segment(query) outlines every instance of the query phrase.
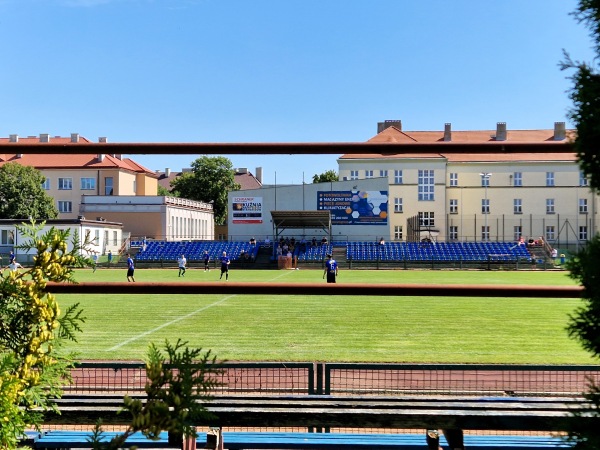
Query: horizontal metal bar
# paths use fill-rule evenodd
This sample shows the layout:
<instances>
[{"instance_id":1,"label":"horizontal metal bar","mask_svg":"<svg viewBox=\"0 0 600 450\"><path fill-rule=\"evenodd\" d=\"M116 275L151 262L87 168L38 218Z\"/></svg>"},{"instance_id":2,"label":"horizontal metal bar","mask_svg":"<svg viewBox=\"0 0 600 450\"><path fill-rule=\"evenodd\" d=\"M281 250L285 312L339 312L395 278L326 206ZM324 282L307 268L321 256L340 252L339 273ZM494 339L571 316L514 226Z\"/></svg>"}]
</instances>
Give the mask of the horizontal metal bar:
<instances>
[{"instance_id":1,"label":"horizontal metal bar","mask_svg":"<svg viewBox=\"0 0 600 450\"><path fill-rule=\"evenodd\" d=\"M582 298L583 290L582 286L567 286L469 285L397 284L318 284L286 283L283 291L280 284L273 283L221 282L187 283L161 283L123 282L109 283L87 282L78 284L56 283L48 283L48 290L53 293L82 294L102 293L107 295L112 294L197 294L254 295L261 294L289 296L291 292L297 292L302 295L351 296L443 296L460 297L555 298Z\"/></svg>"},{"instance_id":2,"label":"horizontal metal bar","mask_svg":"<svg viewBox=\"0 0 600 450\"><path fill-rule=\"evenodd\" d=\"M67 153L76 154L88 154L92 153L107 154L275 154L283 155L320 154L384 154L427 153L431 154L480 153L510 154L515 153L574 153L571 145L562 141L527 142L490 141L483 143L440 142L386 143L361 142L357 143L183 143L88 143L84 144L26 143L7 144L2 146L2 151L6 153L12 151L16 153L43 154Z\"/></svg>"}]
</instances>

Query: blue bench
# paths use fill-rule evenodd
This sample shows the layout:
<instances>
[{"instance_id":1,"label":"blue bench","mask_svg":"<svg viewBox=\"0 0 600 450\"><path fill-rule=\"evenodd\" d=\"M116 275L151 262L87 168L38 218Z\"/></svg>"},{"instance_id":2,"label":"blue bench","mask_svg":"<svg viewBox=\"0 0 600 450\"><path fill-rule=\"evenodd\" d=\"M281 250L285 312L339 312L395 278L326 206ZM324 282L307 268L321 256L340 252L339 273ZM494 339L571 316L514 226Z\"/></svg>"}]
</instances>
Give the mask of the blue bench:
<instances>
[{"instance_id":1,"label":"blue bench","mask_svg":"<svg viewBox=\"0 0 600 450\"><path fill-rule=\"evenodd\" d=\"M338 449L353 450L368 449L391 450L395 449L410 450L427 450L425 434L375 434L333 433L275 432L223 432L224 448L232 450L255 449ZM466 435L464 438L465 446L470 449L489 450L497 449L516 450L556 450L570 447L560 438L534 435L519 436L505 435ZM78 448L89 448L90 432L80 431L48 431L34 442L35 449ZM167 433L161 433L159 440L149 440L140 433L136 433L126 441L126 447L136 446L140 448L171 448L168 443ZM204 448L205 440L202 436L197 439L197 448ZM103 434L104 439L108 440L118 433L107 432ZM441 435L439 444L448 449L445 439Z\"/></svg>"}]
</instances>

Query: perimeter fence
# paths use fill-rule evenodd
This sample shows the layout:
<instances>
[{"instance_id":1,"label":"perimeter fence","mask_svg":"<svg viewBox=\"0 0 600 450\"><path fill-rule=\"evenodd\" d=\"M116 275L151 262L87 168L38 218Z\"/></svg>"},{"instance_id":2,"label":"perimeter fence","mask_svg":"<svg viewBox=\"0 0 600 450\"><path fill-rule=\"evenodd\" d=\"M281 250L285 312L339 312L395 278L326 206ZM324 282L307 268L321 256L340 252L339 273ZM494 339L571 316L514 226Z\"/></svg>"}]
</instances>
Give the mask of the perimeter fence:
<instances>
[{"instance_id":1,"label":"perimeter fence","mask_svg":"<svg viewBox=\"0 0 600 450\"><path fill-rule=\"evenodd\" d=\"M215 389L214 395L308 395L363 396L432 395L499 396L541 396L574 397L588 391L591 381L600 384L600 366L590 365L500 365L458 364L373 364L351 363L269 362L227 362L222 365L222 373L216 377L221 386ZM145 365L140 362L80 362L72 372L73 382L66 391L71 394L142 394L146 380Z\"/></svg>"}]
</instances>

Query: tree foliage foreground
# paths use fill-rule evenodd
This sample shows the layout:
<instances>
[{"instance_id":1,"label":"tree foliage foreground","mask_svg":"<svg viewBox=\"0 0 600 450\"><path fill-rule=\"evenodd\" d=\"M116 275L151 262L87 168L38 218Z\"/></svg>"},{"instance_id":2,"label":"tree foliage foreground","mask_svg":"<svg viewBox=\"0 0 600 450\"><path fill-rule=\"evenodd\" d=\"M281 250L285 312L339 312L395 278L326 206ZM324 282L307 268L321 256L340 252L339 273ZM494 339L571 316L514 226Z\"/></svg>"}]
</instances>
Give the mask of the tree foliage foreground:
<instances>
[{"instance_id":1,"label":"tree foliage foreground","mask_svg":"<svg viewBox=\"0 0 600 450\"><path fill-rule=\"evenodd\" d=\"M589 180L592 191L597 194L600 190L600 157L598 144L600 143L600 75L598 68L600 53L600 0L580 0L573 16L588 29L596 55L594 63L576 62L565 51L565 58L561 65L562 70L575 70L571 78L573 85L569 95L574 104L568 115L574 124L577 132L573 145L578 157L580 168ZM600 238L597 233L567 264L571 277L577 280L584 289L582 305L571 314L567 328L569 336L579 341L585 350L591 353L596 358L600 357L600 270ZM588 410L574 415L590 415L596 419L591 422L586 420L579 421L578 425L569 430L568 439L575 449L600 449L600 387L595 382L590 382L589 390L584 396L591 402Z\"/></svg>"},{"instance_id":2,"label":"tree foliage foreground","mask_svg":"<svg viewBox=\"0 0 600 450\"><path fill-rule=\"evenodd\" d=\"M56 408L52 400L62 395L62 387L69 382L73 356L61 354L60 345L65 340L75 340L84 319L77 303L61 313L56 297L47 290L47 282L73 282L73 268L91 263L81 255L81 249L77 234L73 235L71 251L66 249L70 231L52 228L42 235L40 226L32 225L18 227L25 239L18 248L24 251L37 251L32 267L26 270L6 272L0 280L0 449L15 449L27 428L39 427L43 418L43 411Z\"/></svg>"}]
</instances>

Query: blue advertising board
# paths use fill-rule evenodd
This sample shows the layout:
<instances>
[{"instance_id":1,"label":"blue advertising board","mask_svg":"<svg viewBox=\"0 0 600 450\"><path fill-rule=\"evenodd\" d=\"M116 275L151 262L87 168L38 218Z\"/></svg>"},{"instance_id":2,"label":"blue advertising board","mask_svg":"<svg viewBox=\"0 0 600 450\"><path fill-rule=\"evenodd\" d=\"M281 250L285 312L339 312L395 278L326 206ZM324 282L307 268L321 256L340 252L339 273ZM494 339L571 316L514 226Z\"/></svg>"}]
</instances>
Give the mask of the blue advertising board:
<instances>
[{"instance_id":1,"label":"blue advertising board","mask_svg":"<svg viewBox=\"0 0 600 450\"><path fill-rule=\"evenodd\" d=\"M317 191L317 210L330 210L333 225L387 225L388 209L388 191L362 191L354 190L352 191Z\"/></svg>"}]
</instances>

